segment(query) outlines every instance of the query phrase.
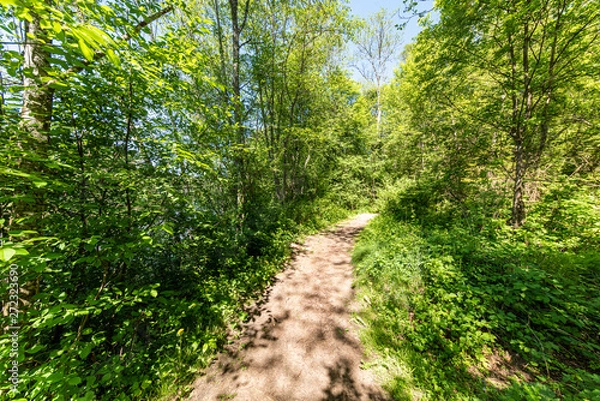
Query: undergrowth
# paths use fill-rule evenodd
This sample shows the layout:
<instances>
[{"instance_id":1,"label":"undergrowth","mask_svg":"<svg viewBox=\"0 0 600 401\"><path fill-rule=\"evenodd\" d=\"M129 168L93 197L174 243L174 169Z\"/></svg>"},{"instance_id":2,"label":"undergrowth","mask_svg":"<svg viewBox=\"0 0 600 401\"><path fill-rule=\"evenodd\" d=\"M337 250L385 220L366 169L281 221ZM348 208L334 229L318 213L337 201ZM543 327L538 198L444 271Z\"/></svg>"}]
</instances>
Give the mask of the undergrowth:
<instances>
[{"instance_id":1,"label":"undergrowth","mask_svg":"<svg viewBox=\"0 0 600 401\"><path fill-rule=\"evenodd\" d=\"M181 330L177 341L171 341L164 357L157 359L171 365L157 368L160 375L154 383L154 398L171 401L174 394L184 394L188 385L199 372L204 369L228 341L229 335L234 334L241 328L241 324L249 318L247 310L261 295L277 273L283 269L290 255L290 244L303 238L349 216L352 211L329 203L321 199L290 206L285 218L281 218L276 221L278 228L262 237L261 248L262 257L239 256L240 264L235 264L236 268L220 273L216 278L202 279L203 285L196 293L206 301L201 306L194 303L182 302L182 309L186 309L196 318L200 317L209 323L198 326L194 324Z\"/></svg>"},{"instance_id":2,"label":"undergrowth","mask_svg":"<svg viewBox=\"0 0 600 401\"><path fill-rule=\"evenodd\" d=\"M383 376L388 390L399 400L600 400L600 249L598 197L567 187L548 191L545 198L531 212L526 226L519 230L508 229L504 221L483 214L479 205L454 205L432 195L432 189L412 185L397 193L387 202L384 213L373 221L361 235L354 252L359 297L366 306L357 318L366 326L362 333L364 342L375 356L371 366Z\"/></svg>"},{"instance_id":3,"label":"undergrowth","mask_svg":"<svg viewBox=\"0 0 600 401\"><path fill-rule=\"evenodd\" d=\"M172 241L162 231L150 237L134 241L128 249L133 266L144 267L144 276L131 266L127 275L134 277L135 285L109 280L99 290L83 291L81 281L103 265L95 265L95 261L106 263L98 256L73 263L80 269L70 273L67 257L40 247L17 259L21 283L30 283L37 267L43 274L42 289L31 304L24 304L20 314L19 348L22 352L19 361L19 394L8 399L36 401L49 400L108 400L112 401L155 400L172 400L174 394L182 394L195 375L207 365L228 340L228 333L235 331L248 316L247 309L283 267L289 255L291 242L347 216L349 210L318 200L299 204L284 213L266 214L255 222L247 222L251 229L236 238L235 225L223 228L224 222L201 221L195 231L174 236L182 240ZM11 338L5 335L0 341L0 367L4 373L9 372ZM0 400L6 399L11 383L6 379L0 385ZM107 244L88 244L92 252L101 247L107 255ZM69 288L60 292L49 290L53 288ZM84 269L84 262L90 265L89 271Z\"/></svg>"}]
</instances>

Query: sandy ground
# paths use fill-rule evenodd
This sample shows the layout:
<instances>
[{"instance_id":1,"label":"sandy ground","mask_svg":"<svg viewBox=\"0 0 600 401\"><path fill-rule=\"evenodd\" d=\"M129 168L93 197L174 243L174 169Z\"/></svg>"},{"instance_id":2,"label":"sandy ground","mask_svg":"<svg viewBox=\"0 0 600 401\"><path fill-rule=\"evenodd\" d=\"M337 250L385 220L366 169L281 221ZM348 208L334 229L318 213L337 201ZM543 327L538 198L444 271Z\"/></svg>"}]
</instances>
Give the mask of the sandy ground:
<instances>
[{"instance_id":1,"label":"sandy ground","mask_svg":"<svg viewBox=\"0 0 600 401\"><path fill-rule=\"evenodd\" d=\"M356 235L374 215L362 214L337 226L328 232L308 237L288 269L277 276L274 284L257 307L257 314L245 326L242 337L228 351L220 356L195 383L189 401L229 400L248 401L378 400L382 401L390 399L367 372L359 368L363 354L356 327L349 319L356 306L353 302L352 271L350 252Z\"/></svg>"}]
</instances>

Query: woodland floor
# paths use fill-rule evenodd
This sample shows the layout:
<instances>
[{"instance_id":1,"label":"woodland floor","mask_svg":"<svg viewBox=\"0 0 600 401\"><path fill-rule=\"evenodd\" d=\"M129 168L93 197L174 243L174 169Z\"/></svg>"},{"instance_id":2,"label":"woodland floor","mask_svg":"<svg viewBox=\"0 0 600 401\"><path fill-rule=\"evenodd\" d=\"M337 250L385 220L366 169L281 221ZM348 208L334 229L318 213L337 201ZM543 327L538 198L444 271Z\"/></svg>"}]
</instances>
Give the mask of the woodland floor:
<instances>
[{"instance_id":1,"label":"woodland floor","mask_svg":"<svg viewBox=\"0 0 600 401\"><path fill-rule=\"evenodd\" d=\"M363 352L356 325L350 321L351 313L358 307L354 302L353 277L350 253L355 237L374 215L362 214L323 233L308 237L295 255L288 268L277 276L272 286L257 306L255 315L244 327L242 336L208 368L204 375L195 381L189 401L235 400L244 401L304 401L337 400L352 401L367 400L384 401L390 399L367 371L360 369Z\"/></svg>"}]
</instances>

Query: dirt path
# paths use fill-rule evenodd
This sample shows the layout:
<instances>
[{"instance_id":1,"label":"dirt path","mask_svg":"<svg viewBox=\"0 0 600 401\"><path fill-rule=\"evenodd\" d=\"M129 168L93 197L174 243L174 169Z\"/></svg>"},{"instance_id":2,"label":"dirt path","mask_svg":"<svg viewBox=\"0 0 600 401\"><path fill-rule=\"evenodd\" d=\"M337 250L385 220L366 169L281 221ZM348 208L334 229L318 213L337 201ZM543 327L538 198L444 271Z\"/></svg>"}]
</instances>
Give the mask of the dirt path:
<instances>
[{"instance_id":1,"label":"dirt path","mask_svg":"<svg viewBox=\"0 0 600 401\"><path fill-rule=\"evenodd\" d=\"M374 215L363 214L341 224L329 232L307 238L301 251L295 256L290 267L279 275L264 301L259 307L260 315L246 325L244 334L238 344L229 352L221 356L194 385L189 401L237 400L242 401L310 401L340 400L348 401L389 400L366 371L360 369L362 350L357 334L357 329L349 320L353 306L352 271L350 252L355 236Z\"/></svg>"}]
</instances>

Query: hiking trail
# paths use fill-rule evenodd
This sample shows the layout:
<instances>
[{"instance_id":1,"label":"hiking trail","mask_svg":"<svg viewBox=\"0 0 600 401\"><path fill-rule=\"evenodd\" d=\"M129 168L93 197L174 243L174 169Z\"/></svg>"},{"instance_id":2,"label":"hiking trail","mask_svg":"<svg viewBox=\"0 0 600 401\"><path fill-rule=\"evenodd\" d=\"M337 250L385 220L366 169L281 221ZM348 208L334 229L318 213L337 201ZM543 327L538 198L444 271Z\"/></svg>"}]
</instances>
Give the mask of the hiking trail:
<instances>
[{"instance_id":1,"label":"hiking trail","mask_svg":"<svg viewBox=\"0 0 600 401\"><path fill-rule=\"evenodd\" d=\"M358 335L358 327L349 319L358 306L354 303L353 276L350 253L356 236L375 215L361 214L336 226L328 231L307 237L303 245L291 260L289 267L278 275L263 299L256 305L257 313L244 327L242 335L227 352L222 353L195 383L189 401L235 400L240 401L309 401L342 400L347 401L386 400L390 399L367 371L360 369L363 351Z\"/></svg>"}]
</instances>

